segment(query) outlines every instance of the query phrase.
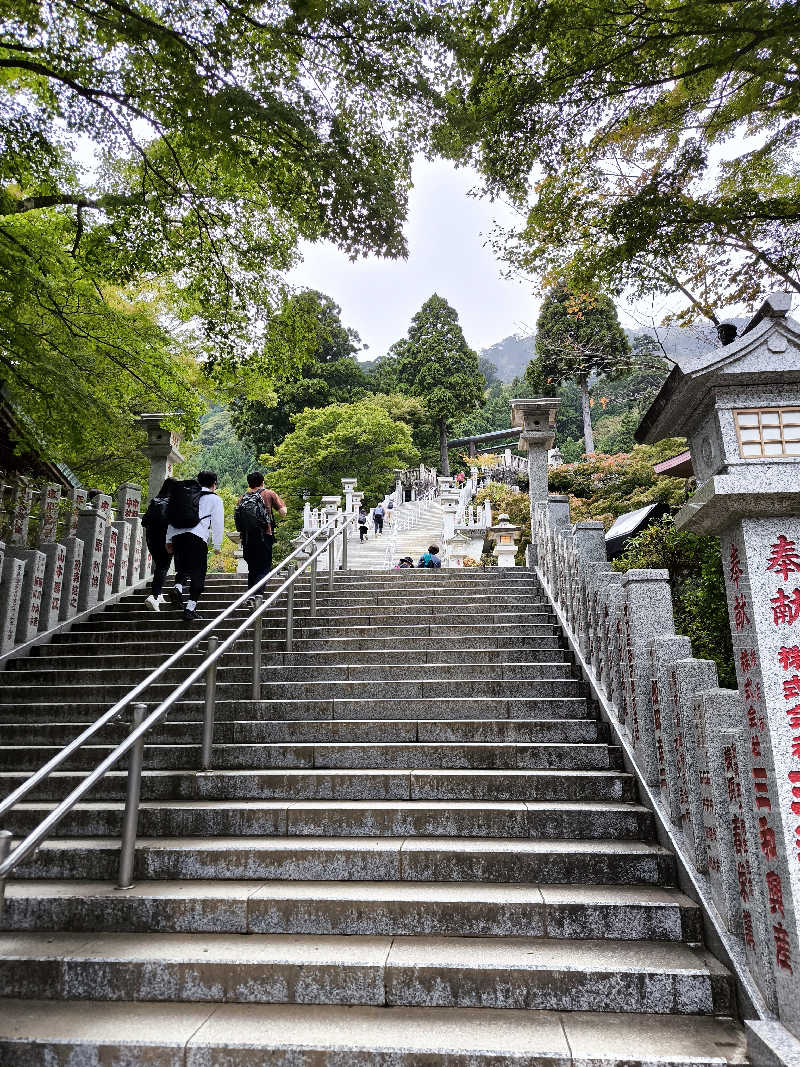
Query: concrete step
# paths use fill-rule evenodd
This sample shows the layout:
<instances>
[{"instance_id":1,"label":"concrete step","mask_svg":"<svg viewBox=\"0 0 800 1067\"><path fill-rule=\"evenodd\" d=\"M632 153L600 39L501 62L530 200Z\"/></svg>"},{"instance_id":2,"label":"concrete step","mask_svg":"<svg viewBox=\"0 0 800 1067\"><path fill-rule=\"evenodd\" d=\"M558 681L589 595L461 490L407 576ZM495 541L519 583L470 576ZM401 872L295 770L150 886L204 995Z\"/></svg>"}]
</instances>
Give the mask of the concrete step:
<instances>
[{"instance_id":1,"label":"concrete step","mask_svg":"<svg viewBox=\"0 0 800 1067\"><path fill-rule=\"evenodd\" d=\"M515 838L530 840L628 840L649 839L655 830L651 811L637 804L611 801L373 801L304 801L266 800L206 801L171 800L141 802L137 829L145 837L289 836L294 837L414 837ZM121 833L125 803L105 800L79 803L62 821L53 834L59 837L113 837ZM54 804L28 802L17 805L6 817L4 827L20 837L32 831L52 809Z\"/></svg>"},{"instance_id":2,"label":"concrete step","mask_svg":"<svg viewBox=\"0 0 800 1067\"><path fill-rule=\"evenodd\" d=\"M294 838L280 836L255 838L207 838L200 844L197 838L138 838L134 880L163 879L362 881L473 881L505 883L674 885L674 856L657 844L642 841L550 840L430 838ZM44 843L34 857L23 862L15 871L17 879L54 879L113 880L118 874L119 838L51 839Z\"/></svg>"},{"instance_id":3,"label":"concrete step","mask_svg":"<svg viewBox=\"0 0 800 1067\"><path fill-rule=\"evenodd\" d=\"M565 744L556 743L420 743L413 744L393 743L245 744L215 744L213 758L215 767L236 769L292 767L339 768L392 768L443 769L447 768L584 770L607 769L620 763L619 750L603 743ZM153 769L200 768L200 736L196 744L145 744L144 765ZM60 746L7 745L0 752L0 770L35 770L58 753ZM64 769L94 767L111 753L112 745L84 745L64 762Z\"/></svg>"},{"instance_id":4,"label":"concrete step","mask_svg":"<svg viewBox=\"0 0 800 1067\"><path fill-rule=\"evenodd\" d=\"M265 666L283 666L307 669L325 665L375 665L398 666L409 664L420 665L428 663L455 664L476 662L480 664L569 663L568 653L553 642L550 647L517 647L509 642L508 647L462 648L445 648L424 646L400 650L385 648L350 648L306 651L302 648L289 653L278 651L261 655ZM99 671L138 669L152 671L164 661L164 649L160 644L145 652L136 652L137 644L130 645L130 651L116 651L111 654L92 654L93 645L82 644L73 650L70 646L40 646L51 649L49 655L24 658L14 664L15 672L40 672L46 663L49 668L65 671L88 669ZM243 650L226 653L223 661L226 666L247 667L252 666L252 652ZM185 653L182 664L192 669L205 660L205 652Z\"/></svg>"},{"instance_id":5,"label":"concrete step","mask_svg":"<svg viewBox=\"0 0 800 1067\"><path fill-rule=\"evenodd\" d=\"M263 681L261 687L261 698L265 700L302 699L366 699L391 696L395 701L427 698L482 697L579 697L582 693L582 685L578 679L546 677L535 679L467 679L457 685L449 680L427 680L423 677L390 682L390 694L374 681ZM87 694L85 685L63 683L55 687L34 683L28 684L8 684L3 687L3 702L22 704L37 704L52 699L55 691L64 705L78 702ZM128 694L136 679L131 682L105 682L91 686L94 700L110 705ZM228 682L221 678L216 685L219 699L247 699L251 694L250 681ZM163 700L174 691L175 682L157 682L149 685L146 698L151 702ZM203 681L193 683L192 693L202 693ZM423 676L426 668L416 672Z\"/></svg>"},{"instance_id":6,"label":"concrete step","mask_svg":"<svg viewBox=\"0 0 800 1067\"><path fill-rule=\"evenodd\" d=\"M707 953L684 944L664 941L581 941L520 937L482 938L319 936L308 935L146 934L21 932L0 934L0 984L23 998L97 998L130 1001L196 1001L270 1003L365 1004L393 1006L486 1007L565 1011L605 1011L713 1015L730 1015L735 991L729 973Z\"/></svg>"},{"instance_id":7,"label":"concrete step","mask_svg":"<svg viewBox=\"0 0 800 1067\"><path fill-rule=\"evenodd\" d=\"M743 1029L729 1019L680 1015L636 1015L612 1013L546 1012L507 1009L433 1008L264 1004L226 1004L15 1000L0 1002L0 1055L10 1067L32 1067L67 1062L63 1057L74 1048L82 1063L112 1065L145 1064L160 1067L207 1067L211 1064L233 1067L301 1067L418 1067L435 1064L451 1067L619 1067L744 1067L747 1060Z\"/></svg>"},{"instance_id":8,"label":"concrete step","mask_svg":"<svg viewBox=\"0 0 800 1067\"><path fill-rule=\"evenodd\" d=\"M378 664L264 665L261 674L263 682L360 681L402 681L419 679L423 674L428 681L517 680L568 679L574 676L574 668L568 662L490 663L467 662L460 663L442 663L434 662L393 665ZM2 675L4 693L11 691L17 686L56 686L60 689L67 687L121 684L129 688L148 677L150 668L128 666L112 669L95 666L69 670L58 665L47 665L34 670L6 669ZM217 671L217 683L249 682L252 677L252 665L231 665L224 659ZM170 667L161 677L161 684L172 688L189 675L191 664Z\"/></svg>"},{"instance_id":9,"label":"concrete step","mask_svg":"<svg viewBox=\"0 0 800 1067\"><path fill-rule=\"evenodd\" d=\"M219 744L364 743L464 742L479 743L579 743L606 740L606 729L601 738L599 721L589 719L563 720L422 720L408 719L386 720L339 720L281 721L237 719L215 723L214 741ZM14 724L0 724L0 745L66 745L85 727L82 723L29 722ZM197 740L199 717L191 721L171 719L150 732L149 739L152 744L183 743ZM128 732L127 724L109 724L94 737L97 742L119 743Z\"/></svg>"},{"instance_id":10,"label":"concrete step","mask_svg":"<svg viewBox=\"0 0 800 1067\"><path fill-rule=\"evenodd\" d=\"M455 801L535 800L628 801L636 798L635 782L630 774L615 770L582 771L518 770L513 771L471 770L348 770L283 769L240 771L225 770L197 771L144 770L140 795L144 801L178 799L215 800L302 799L309 800L386 800ZM83 780L80 772L56 771L30 795L31 799L50 800L63 798ZM122 800L125 795L126 771L108 772L92 792L92 799ZM26 779L27 771L0 771L0 797L6 796Z\"/></svg>"},{"instance_id":11,"label":"concrete step","mask_svg":"<svg viewBox=\"0 0 800 1067\"><path fill-rule=\"evenodd\" d=\"M595 718L583 696L556 698L545 697L471 698L456 695L448 698L396 699L370 699L230 700L218 697L215 707L217 721L248 720L327 720L360 719L389 720L393 718L444 719L564 719ZM109 708L111 702L60 701L57 690L49 694L48 698L34 703L0 704L0 721L7 724L54 721L60 719L78 723L92 723ZM198 699L177 701L170 711L169 718L200 722L203 715L202 687L192 689ZM155 707L155 699L148 690L144 698L150 708Z\"/></svg>"},{"instance_id":12,"label":"concrete step","mask_svg":"<svg viewBox=\"0 0 800 1067\"><path fill-rule=\"evenodd\" d=\"M170 882L143 882L122 893L109 882L53 881L8 883L3 923L7 930L68 930L72 932L186 932L350 935L367 936L427 935L469 937L499 936L700 942L702 925L698 905L677 890L656 887L513 885L473 883L335 882Z\"/></svg>"}]
</instances>

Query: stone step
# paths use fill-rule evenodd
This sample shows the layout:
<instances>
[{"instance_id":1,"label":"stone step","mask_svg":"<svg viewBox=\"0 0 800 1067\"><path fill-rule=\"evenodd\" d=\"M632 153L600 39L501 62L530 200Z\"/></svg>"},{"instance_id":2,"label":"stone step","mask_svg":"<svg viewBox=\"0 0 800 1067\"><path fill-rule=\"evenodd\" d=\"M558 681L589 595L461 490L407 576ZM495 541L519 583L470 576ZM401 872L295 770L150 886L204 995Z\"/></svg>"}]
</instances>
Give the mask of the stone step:
<instances>
[{"instance_id":1,"label":"stone step","mask_svg":"<svg viewBox=\"0 0 800 1067\"><path fill-rule=\"evenodd\" d=\"M445 648L424 646L400 650L395 649L351 648L311 651L296 648L290 653L279 651L261 652L264 666L282 666L308 669L325 665L379 665L396 666L431 663L446 664L478 663L482 664L569 663L568 653L553 642L550 647L516 647L509 642L508 647ZM82 644L74 650L68 646L39 646L51 649L50 655L25 658L13 663L16 672L40 672L46 663L49 668L67 671L90 669L97 671L140 669L148 672L160 666L165 657L163 648L159 643L151 652L139 653L135 650L142 645L132 644L129 652L116 652L112 654L91 654L92 645ZM224 666L251 667L253 651L233 650L225 654ZM185 654L180 663L192 670L205 659L205 653L193 651Z\"/></svg>"},{"instance_id":2,"label":"stone step","mask_svg":"<svg viewBox=\"0 0 800 1067\"><path fill-rule=\"evenodd\" d=\"M730 1015L735 991L729 973L705 951L669 941L571 941L525 937L480 938L320 936L310 935L149 934L20 932L0 934L0 983L22 997L75 999L80 997L130 1001L205 1001L241 1003L371 1004L391 1006L486 1007L566 1011L603 1011L713 1015Z\"/></svg>"},{"instance_id":3,"label":"stone step","mask_svg":"<svg viewBox=\"0 0 800 1067\"><path fill-rule=\"evenodd\" d=\"M143 801L140 806L138 830L144 837L247 837L251 836L332 837L430 837L501 838L532 840L634 840L651 838L655 830L651 811L637 804L608 801L478 801L289 801L271 800L203 801ZM80 803L62 821L53 833L60 838L120 836L125 804L106 800ZM53 808L53 804L28 802L17 805L5 818L4 827L20 837L32 831Z\"/></svg>"},{"instance_id":4,"label":"stone step","mask_svg":"<svg viewBox=\"0 0 800 1067\"><path fill-rule=\"evenodd\" d=\"M578 697L582 691L581 682L576 678L541 677L536 679L468 679L458 686L457 693L466 697L504 697L551 698ZM385 698L389 695L373 681L262 681L261 698L265 700L304 699L368 699L379 696ZM81 684L63 684L52 686L33 682L29 684L6 684L3 689L3 701L18 704L37 704L48 701L57 693L64 705L78 703L88 688ZM427 680L420 678L388 682L392 700L408 700L428 698L455 698L454 683L448 680ZM107 681L91 686L93 699L110 705L125 696L135 684L136 678L126 683ZM216 688L219 699L247 699L251 694L250 681L230 682L220 678ZM176 683L156 681L147 689L147 699L151 702L163 700L173 692ZM194 694L202 691L203 681L196 681L190 691ZM416 672L424 675L426 668Z\"/></svg>"},{"instance_id":5,"label":"stone step","mask_svg":"<svg viewBox=\"0 0 800 1067\"><path fill-rule=\"evenodd\" d=\"M408 719L386 720L238 720L220 721L215 724L214 741L218 744L370 743L459 742L486 743L573 743L594 742L601 739L601 723L593 719L507 720L422 720ZM78 722L28 722L15 724L0 724L0 745L65 745L80 733L85 724ZM200 716L193 720L171 719L150 732L149 739L152 744L183 743L197 740ZM94 737L97 742L118 743L127 735L128 727L124 722L108 725ZM602 740L608 740L604 729Z\"/></svg>"},{"instance_id":6,"label":"stone step","mask_svg":"<svg viewBox=\"0 0 800 1067\"><path fill-rule=\"evenodd\" d=\"M336 591L318 590L317 607L319 611L340 612L353 608L363 611L370 608L378 608L396 613L420 609L426 611L437 606L448 606L479 614L497 609L501 606L507 609L550 613L552 609L541 592L533 589L517 592L467 591L456 593L444 589L438 590L422 589L415 592L396 593L375 591ZM108 605L102 614L105 619L141 612L160 615L177 609L170 599L161 605L158 613L154 613L146 603L146 594L118 600ZM233 604L242 594L204 593L201 601L210 609L212 605L218 610ZM306 586L295 590L295 609L307 611L310 601L310 590ZM237 610L251 612L252 608L243 606Z\"/></svg>"},{"instance_id":7,"label":"stone step","mask_svg":"<svg viewBox=\"0 0 800 1067\"><path fill-rule=\"evenodd\" d=\"M493 663L447 663L429 662L422 664L387 665L381 664L263 665L261 675L263 682L299 682L396 681L417 680L424 674L426 681L464 681L570 679L574 674L574 668L567 662L551 662L507 663L502 661ZM149 668L128 666L112 669L89 668L71 669L51 665L39 667L36 671L7 668L2 675L4 692L13 692L15 687L44 686L58 687L60 692L66 688L119 684L128 689L148 677L151 672ZM217 683L248 683L252 677L252 665L229 665L226 659L217 669ZM161 677L160 683L170 689L189 675L191 665L170 667Z\"/></svg>"},{"instance_id":8,"label":"stone step","mask_svg":"<svg viewBox=\"0 0 800 1067\"><path fill-rule=\"evenodd\" d=\"M524 770L518 771L464 770L395 771L290 769L245 771L213 770L205 772L189 771L145 770L142 777L141 796L144 801L176 799L229 800L287 799L326 800L418 800L422 801L571 800L634 800L636 796L635 782L630 774L617 770L577 771ZM31 799L60 800L84 780L80 772L56 771L30 794ZM125 796L126 772L114 770L108 773L92 791L92 799L122 800ZM27 771L0 771L0 797L5 797L26 779Z\"/></svg>"},{"instance_id":9,"label":"stone step","mask_svg":"<svg viewBox=\"0 0 800 1067\"><path fill-rule=\"evenodd\" d=\"M420 1008L316 1005L0 1000L0 1057L12 1067L35 1067L66 1062L67 1049L79 1048L80 1063L180 1067L280 1065L292 1067L420 1067L424 1064L452 1067L617 1067L741 1067L748 1063L743 1029L729 1019L704 1016L566 1012L562 1013L482 1008Z\"/></svg>"},{"instance_id":10,"label":"stone step","mask_svg":"<svg viewBox=\"0 0 800 1067\"><path fill-rule=\"evenodd\" d=\"M312 744L214 744L213 756L214 767L236 769L263 768L402 768L551 769L608 769L621 764L620 750L602 743L567 744L557 743L374 743L331 743ZM144 766L157 769L200 768L200 738L196 744L144 744ZM34 770L57 754L61 746L8 745L0 750L0 770ZM87 744L71 755L63 765L64 769L95 767L110 754L113 746Z\"/></svg>"},{"instance_id":11,"label":"stone step","mask_svg":"<svg viewBox=\"0 0 800 1067\"><path fill-rule=\"evenodd\" d=\"M534 617L526 612L511 613L474 619L443 611L439 616L425 616L422 622L395 622L388 616L335 616L310 618L299 616L296 621L299 637L386 636L398 639L409 637L457 637L462 634L480 634L490 639L496 636L558 636L556 622L543 614ZM71 633L86 639L93 634L98 641L111 640L133 641L143 633L156 635L166 640L187 639L202 624L184 622L178 610L172 615L143 615L120 621L118 626L101 627L99 619L90 619L74 625ZM264 630L285 632L285 613L275 613L265 619ZM214 628L216 634L230 634L246 619L243 614L238 620L226 619ZM200 611L208 623L215 617L212 613Z\"/></svg>"},{"instance_id":12,"label":"stone step","mask_svg":"<svg viewBox=\"0 0 800 1067\"><path fill-rule=\"evenodd\" d=\"M521 697L472 699L458 696L446 698L398 699L373 699L227 700L218 697L215 707L216 721L247 720L320 720L416 718L421 719L562 719L595 718L584 697L534 698ZM65 719L71 722L92 723L109 708L110 702L54 701L58 690L49 693L49 698L38 703L0 704L0 722L8 724ZM203 716L202 688L192 689L199 699L178 701L168 714L172 719L200 722ZM151 710L156 704L149 689L143 698Z\"/></svg>"},{"instance_id":13,"label":"stone step","mask_svg":"<svg viewBox=\"0 0 800 1067\"><path fill-rule=\"evenodd\" d=\"M63 930L93 932L190 932L348 935L368 936L427 935L473 937L514 935L531 937L699 942L703 933L699 906L676 889L615 886L501 885L474 883L335 882L143 882L122 893L108 882L10 882L5 895L4 927L9 930Z\"/></svg>"},{"instance_id":14,"label":"stone step","mask_svg":"<svg viewBox=\"0 0 800 1067\"><path fill-rule=\"evenodd\" d=\"M403 626L390 625L318 627L304 626L294 635L298 648L336 648L339 642L361 642L355 647L376 648L405 646L408 641L423 642L423 647L431 647L445 639L454 639L460 644L463 639L475 639L482 643L498 644L504 640L527 647L530 639L543 639L548 647L557 647L563 642L555 624L487 625L469 620L461 623L407 625ZM109 646L118 644L139 647L145 642L156 643L165 651L184 644L200 625L183 623L177 615L169 628L154 630L143 623L140 627L110 630L92 629L75 630L54 636L53 642ZM276 627L264 626L264 642L275 641L278 651L285 646L285 619ZM226 621L214 629L218 636L230 634L236 627ZM242 638L244 648L253 642L249 634Z\"/></svg>"},{"instance_id":15,"label":"stone step","mask_svg":"<svg viewBox=\"0 0 800 1067\"><path fill-rule=\"evenodd\" d=\"M655 843L632 840L545 840L452 838L294 838L279 836L241 839L237 837L211 838L138 838L135 859L135 880L166 879L360 881L473 881L510 883L674 885L675 866L673 855ZM112 880L118 875L119 838L51 839L44 842L34 857L22 862L15 872L16 879L53 879Z\"/></svg>"}]
</instances>

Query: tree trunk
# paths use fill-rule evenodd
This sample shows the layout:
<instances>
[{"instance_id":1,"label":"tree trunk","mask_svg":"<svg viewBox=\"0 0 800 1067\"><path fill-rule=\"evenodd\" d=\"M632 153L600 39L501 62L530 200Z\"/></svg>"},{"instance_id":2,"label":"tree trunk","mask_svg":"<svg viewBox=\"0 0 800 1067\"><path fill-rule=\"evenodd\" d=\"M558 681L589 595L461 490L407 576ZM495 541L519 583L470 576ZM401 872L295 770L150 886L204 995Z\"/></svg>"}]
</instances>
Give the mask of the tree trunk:
<instances>
[{"instance_id":1,"label":"tree trunk","mask_svg":"<svg viewBox=\"0 0 800 1067\"><path fill-rule=\"evenodd\" d=\"M443 476L449 476L449 463L447 434L446 419L442 417L439 421L440 445L440 474Z\"/></svg>"},{"instance_id":2,"label":"tree trunk","mask_svg":"<svg viewBox=\"0 0 800 1067\"><path fill-rule=\"evenodd\" d=\"M579 380L579 384L581 393L581 402L583 419L585 452L591 455L595 450L593 434L591 422L591 411L588 386L588 378L584 377Z\"/></svg>"}]
</instances>

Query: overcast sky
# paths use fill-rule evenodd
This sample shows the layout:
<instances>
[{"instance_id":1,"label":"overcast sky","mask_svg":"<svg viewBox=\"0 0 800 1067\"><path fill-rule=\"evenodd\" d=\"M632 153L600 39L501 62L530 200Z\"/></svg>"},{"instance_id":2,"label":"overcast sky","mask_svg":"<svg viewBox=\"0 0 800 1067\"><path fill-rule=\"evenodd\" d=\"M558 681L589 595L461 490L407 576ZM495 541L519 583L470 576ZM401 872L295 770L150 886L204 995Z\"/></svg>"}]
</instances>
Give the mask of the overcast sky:
<instances>
[{"instance_id":1,"label":"overcast sky","mask_svg":"<svg viewBox=\"0 0 800 1067\"><path fill-rule=\"evenodd\" d=\"M352 263L331 245L304 246L305 262L290 276L296 284L315 288L331 296L342 308L342 323L357 330L370 349L360 358L374 358L384 353L392 343L405 335L412 316L434 292L446 298L457 310L468 343L476 349L485 348L511 334L533 329L539 308L530 285L501 278L501 267L489 247L484 246L496 220L506 225L516 218L507 205L469 197L469 190L477 184L473 172L456 169L447 162L419 160L415 167L406 232L410 252L407 260L393 261L373 257Z\"/></svg>"}]
</instances>

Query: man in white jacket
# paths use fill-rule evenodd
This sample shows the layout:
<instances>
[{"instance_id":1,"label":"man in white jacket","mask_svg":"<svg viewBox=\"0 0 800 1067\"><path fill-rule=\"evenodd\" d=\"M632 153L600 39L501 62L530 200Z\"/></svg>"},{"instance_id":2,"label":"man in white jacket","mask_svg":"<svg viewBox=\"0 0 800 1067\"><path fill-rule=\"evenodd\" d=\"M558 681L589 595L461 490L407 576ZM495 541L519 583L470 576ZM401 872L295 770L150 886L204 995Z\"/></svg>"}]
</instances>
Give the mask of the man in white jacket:
<instances>
[{"instance_id":1,"label":"man in white jacket","mask_svg":"<svg viewBox=\"0 0 800 1067\"><path fill-rule=\"evenodd\" d=\"M224 533L224 509L222 500L216 493L217 473L209 471L200 471L196 478L202 490L199 502L199 521L195 526L188 528L179 528L169 525L166 534L166 551L174 552L176 574L187 575L189 579L189 597L184 608L183 621L204 621L197 611L197 603L203 592L207 570L209 537L213 538L215 550L220 550ZM171 592L173 600L179 606L183 604L183 584L176 583Z\"/></svg>"}]
</instances>

